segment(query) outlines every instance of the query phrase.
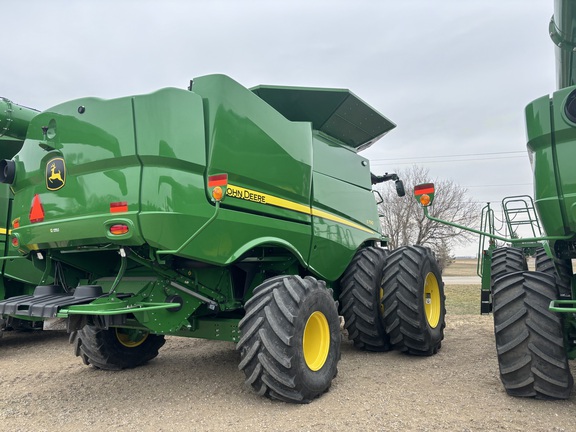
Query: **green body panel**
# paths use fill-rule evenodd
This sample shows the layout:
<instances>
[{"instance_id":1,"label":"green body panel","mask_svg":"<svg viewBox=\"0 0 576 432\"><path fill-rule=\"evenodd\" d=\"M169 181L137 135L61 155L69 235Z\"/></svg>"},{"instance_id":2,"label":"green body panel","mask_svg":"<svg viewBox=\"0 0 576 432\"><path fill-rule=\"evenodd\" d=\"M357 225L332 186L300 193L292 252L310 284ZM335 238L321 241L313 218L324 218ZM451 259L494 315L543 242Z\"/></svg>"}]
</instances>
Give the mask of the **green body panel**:
<instances>
[{"instance_id":1,"label":"green body panel","mask_svg":"<svg viewBox=\"0 0 576 432\"><path fill-rule=\"evenodd\" d=\"M254 288L269 277L285 274L313 275L335 285L360 246L387 241L380 231L368 160L357 154L395 126L346 89L260 88L250 90L222 74L196 78L188 91L169 88L152 93L109 100L86 98L60 104L33 117L23 147L14 158L16 172L12 215L4 220L16 222L10 238L19 242L11 251L32 258L35 265L44 270L43 283L50 283L58 268L67 286L99 285L107 295L81 304L60 306L58 316L71 319L78 326L90 319L103 319L107 326L145 328L155 333L237 340L237 323ZM222 202L212 199L213 179L224 174ZM112 225L124 227L128 232L111 234ZM10 265L30 264L27 259Z\"/></svg>"},{"instance_id":2,"label":"green body panel","mask_svg":"<svg viewBox=\"0 0 576 432\"><path fill-rule=\"evenodd\" d=\"M320 136L316 136L313 141L314 157L314 166L313 179L314 191L313 208L343 218L348 218L363 230L323 217L313 216L314 240L310 260L311 267L316 270L320 269L328 280L335 280L343 273L360 245L371 240L381 240L381 229L376 208L373 204L373 195L370 187L370 173L368 161L347 147ZM348 168L344 171L340 168L344 166Z\"/></svg>"},{"instance_id":3,"label":"green body panel","mask_svg":"<svg viewBox=\"0 0 576 432\"><path fill-rule=\"evenodd\" d=\"M16 104L6 98L0 97L0 137L3 141L6 137L11 137L21 141L26 137L28 127L31 120L35 117L38 112L36 110ZM12 158L13 155L7 156ZM1 140L0 143L4 144Z\"/></svg>"},{"instance_id":4,"label":"green body panel","mask_svg":"<svg viewBox=\"0 0 576 432\"><path fill-rule=\"evenodd\" d=\"M36 115L36 111L16 105L0 97L0 159L10 159L21 149L29 121ZM4 259L0 263L0 300L19 295L31 294L42 278L42 271L38 270L29 260L19 259ZM8 184L0 184L0 257L14 256L21 259L20 253L9 246L9 236L11 225L11 215L13 195Z\"/></svg>"},{"instance_id":5,"label":"green body panel","mask_svg":"<svg viewBox=\"0 0 576 432\"><path fill-rule=\"evenodd\" d=\"M540 219L548 235L566 235L565 223L561 208L562 195L557 180L557 147L555 143L555 137L552 131L552 108L550 98L546 96L536 100L526 107L527 143L535 179L534 186L534 196Z\"/></svg>"},{"instance_id":6,"label":"green body panel","mask_svg":"<svg viewBox=\"0 0 576 432\"><path fill-rule=\"evenodd\" d=\"M21 148L23 144L23 139L18 139L0 135L0 159L11 159Z\"/></svg>"},{"instance_id":7,"label":"green body panel","mask_svg":"<svg viewBox=\"0 0 576 432\"><path fill-rule=\"evenodd\" d=\"M526 107L526 115L528 147L534 175L534 188L535 204L546 235L551 236L576 236L576 172L573 168L573 162L576 157L576 149L574 145L576 138L576 124L568 119L564 111L567 97L576 87L571 87L555 92L550 98L546 96L538 99Z\"/></svg>"}]
</instances>

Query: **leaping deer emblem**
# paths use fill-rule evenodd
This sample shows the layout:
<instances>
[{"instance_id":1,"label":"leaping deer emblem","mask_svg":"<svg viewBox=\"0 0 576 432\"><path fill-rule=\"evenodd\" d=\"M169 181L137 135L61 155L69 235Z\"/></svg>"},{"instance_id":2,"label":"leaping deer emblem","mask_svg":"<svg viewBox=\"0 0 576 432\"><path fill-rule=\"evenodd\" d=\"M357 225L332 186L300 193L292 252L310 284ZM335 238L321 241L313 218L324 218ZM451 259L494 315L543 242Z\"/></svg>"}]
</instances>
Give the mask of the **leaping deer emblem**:
<instances>
[{"instance_id":1,"label":"leaping deer emblem","mask_svg":"<svg viewBox=\"0 0 576 432\"><path fill-rule=\"evenodd\" d=\"M47 161L45 179L46 177L46 186L48 190L54 191L58 190L64 186L66 178L66 174L65 163L62 158L57 158Z\"/></svg>"},{"instance_id":2,"label":"leaping deer emblem","mask_svg":"<svg viewBox=\"0 0 576 432\"><path fill-rule=\"evenodd\" d=\"M51 183L55 181L55 180L59 180L62 184L64 181L61 175L61 171L56 171L56 164L54 163L52 163L50 167L51 171L51 175L48 178L48 179Z\"/></svg>"}]
</instances>

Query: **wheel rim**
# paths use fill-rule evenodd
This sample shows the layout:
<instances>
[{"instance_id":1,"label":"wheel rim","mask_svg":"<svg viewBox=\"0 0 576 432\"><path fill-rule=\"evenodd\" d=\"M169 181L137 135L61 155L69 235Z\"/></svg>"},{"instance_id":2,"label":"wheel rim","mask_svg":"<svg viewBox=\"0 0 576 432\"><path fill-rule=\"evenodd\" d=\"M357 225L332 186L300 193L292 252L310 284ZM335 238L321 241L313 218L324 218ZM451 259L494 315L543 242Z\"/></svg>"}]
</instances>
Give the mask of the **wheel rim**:
<instances>
[{"instance_id":1,"label":"wheel rim","mask_svg":"<svg viewBox=\"0 0 576 432\"><path fill-rule=\"evenodd\" d=\"M438 324L440 320L441 308L440 290L437 277L431 272L426 275L424 290L424 306L426 318L428 323L431 328L435 328Z\"/></svg>"},{"instance_id":2,"label":"wheel rim","mask_svg":"<svg viewBox=\"0 0 576 432\"><path fill-rule=\"evenodd\" d=\"M128 348L134 348L142 344L147 338L149 334L147 331L138 330L121 328L116 328L116 337L120 344Z\"/></svg>"},{"instance_id":3,"label":"wheel rim","mask_svg":"<svg viewBox=\"0 0 576 432\"><path fill-rule=\"evenodd\" d=\"M310 370L317 371L321 369L325 363L328 356L330 345L330 331L327 319L322 312L316 311L309 317L304 330L303 341L303 351L306 364Z\"/></svg>"}]
</instances>

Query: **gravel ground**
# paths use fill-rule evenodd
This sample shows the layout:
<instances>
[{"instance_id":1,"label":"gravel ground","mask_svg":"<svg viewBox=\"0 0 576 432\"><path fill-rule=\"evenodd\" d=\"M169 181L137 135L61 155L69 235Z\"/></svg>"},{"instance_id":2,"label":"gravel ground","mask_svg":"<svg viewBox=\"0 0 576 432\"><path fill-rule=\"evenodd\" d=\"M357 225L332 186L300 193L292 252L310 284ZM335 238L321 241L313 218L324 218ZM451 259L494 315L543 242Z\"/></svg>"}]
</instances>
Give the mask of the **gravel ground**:
<instances>
[{"instance_id":1,"label":"gravel ground","mask_svg":"<svg viewBox=\"0 0 576 432\"><path fill-rule=\"evenodd\" d=\"M291 405L259 397L243 384L243 373L236 368L240 358L232 343L169 337L158 358L143 367L117 372L105 372L85 366L73 355L66 333L53 331L30 333L7 332L0 341L0 425L4 431L94 431L98 430L187 431L259 430L298 431L399 431L576 431L576 393L568 401L541 401L508 397L500 384L493 339L492 318L488 316L448 315L445 340L441 352L430 358L412 357L395 352L369 353L355 350L349 341L343 343L339 372L329 392L307 405ZM571 362L572 371L576 371L576 362Z\"/></svg>"}]
</instances>

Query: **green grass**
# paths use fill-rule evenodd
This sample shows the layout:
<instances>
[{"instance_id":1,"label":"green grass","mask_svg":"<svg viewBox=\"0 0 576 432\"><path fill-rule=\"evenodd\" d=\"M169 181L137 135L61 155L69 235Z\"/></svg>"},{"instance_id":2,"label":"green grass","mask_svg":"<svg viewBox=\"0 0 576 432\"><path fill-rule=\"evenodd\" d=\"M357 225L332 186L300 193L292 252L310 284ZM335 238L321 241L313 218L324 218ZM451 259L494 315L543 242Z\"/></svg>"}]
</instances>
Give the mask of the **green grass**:
<instances>
[{"instance_id":1,"label":"green grass","mask_svg":"<svg viewBox=\"0 0 576 432\"><path fill-rule=\"evenodd\" d=\"M446 297L446 309L448 315L480 315L480 284L475 285L445 285L444 289Z\"/></svg>"},{"instance_id":2,"label":"green grass","mask_svg":"<svg viewBox=\"0 0 576 432\"><path fill-rule=\"evenodd\" d=\"M446 297L446 304L447 314L458 315L478 315L480 312L480 284L471 284L467 285L445 285L444 289ZM477 264L477 259L458 259L443 270L443 276L476 276Z\"/></svg>"}]
</instances>

